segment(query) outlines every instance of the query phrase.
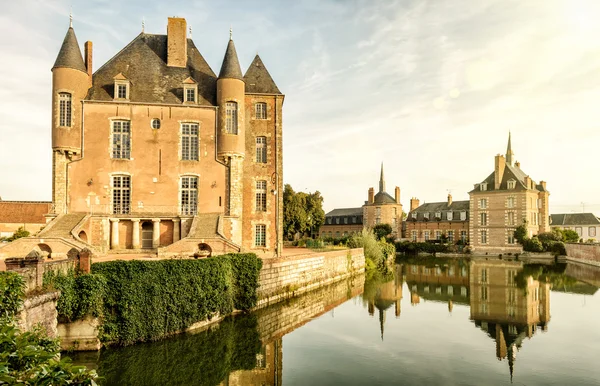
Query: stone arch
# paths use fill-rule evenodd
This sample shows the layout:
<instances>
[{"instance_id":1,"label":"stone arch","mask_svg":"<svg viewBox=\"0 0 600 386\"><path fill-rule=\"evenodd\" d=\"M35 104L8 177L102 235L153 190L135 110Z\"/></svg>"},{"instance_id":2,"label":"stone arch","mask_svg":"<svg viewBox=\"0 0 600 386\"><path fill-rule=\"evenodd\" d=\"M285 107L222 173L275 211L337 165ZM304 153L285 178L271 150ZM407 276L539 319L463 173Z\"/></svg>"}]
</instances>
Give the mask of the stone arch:
<instances>
[{"instance_id":1,"label":"stone arch","mask_svg":"<svg viewBox=\"0 0 600 386\"><path fill-rule=\"evenodd\" d=\"M210 257L212 254L212 249L209 244L204 243L200 243L199 245L198 243L198 250L197 257Z\"/></svg>"},{"instance_id":2,"label":"stone arch","mask_svg":"<svg viewBox=\"0 0 600 386\"><path fill-rule=\"evenodd\" d=\"M88 241L87 235L85 231L83 230L79 232L78 237L83 241L87 243Z\"/></svg>"},{"instance_id":3,"label":"stone arch","mask_svg":"<svg viewBox=\"0 0 600 386\"><path fill-rule=\"evenodd\" d=\"M36 246L40 249L42 256L49 258L51 258L52 250L47 244L46 244L41 243Z\"/></svg>"},{"instance_id":4,"label":"stone arch","mask_svg":"<svg viewBox=\"0 0 600 386\"><path fill-rule=\"evenodd\" d=\"M67 253L67 257L70 259L75 259L79 258L79 250L78 250L75 248L71 248Z\"/></svg>"}]
</instances>

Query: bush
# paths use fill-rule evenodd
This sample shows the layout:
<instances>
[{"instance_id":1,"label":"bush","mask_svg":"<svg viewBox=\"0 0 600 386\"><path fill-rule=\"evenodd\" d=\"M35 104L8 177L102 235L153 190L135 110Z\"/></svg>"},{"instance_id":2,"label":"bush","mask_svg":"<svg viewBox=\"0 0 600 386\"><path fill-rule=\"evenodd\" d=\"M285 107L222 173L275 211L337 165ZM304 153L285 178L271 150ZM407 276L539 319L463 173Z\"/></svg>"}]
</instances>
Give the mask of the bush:
<instances>
[{"instance_id":1,"label":"bush","mask_svg":"<svg viewBox=\"0 0 600 386\"><path fill-rule=\"evenodd\" d=\"M54 289L61 292L57 305L58 316L61 321L68 322L83 319L89 315L96 317L102 316L103 306L103 302L106 292L106 279L103 275L89 274L78 274L72 269L65 274L60 272L49 271L44 274L44 287L47 289Z\"/></svg>"},{"instance_id":2,"label":"bush","mask_svg":"<svg viewBox=\"0 0 600 386\"><path fill-rule=\"evenodd\" d=\"M563 239L562 241L566 242L570 242L574 243L578 242L579 238L579 236L575 230L569 229L566 229L562 230Z\"/></svg>"},{"instance_id":3,"label":"bush","mask_svg":"<svg viewBox=\"0 0 600 386\"><path fill-rule=\"evenodd\" d=\"M28 237L30 234L31 233L23 228L25 227L19 227L11 237L6 238L6 241L11 242L17 239L24 237Z\"/></svg>"},{"instance_id":4,"label":"bush","mask_svg":"<svg viewBox=\"0 0 600 386\"><path fill-rule=\"evenodd\" d=\"M536 235L533 238L529 239L525 239L524 242L523 248L525 251L534 252L542 252L544 251L544 247Z\"/></svg>"},{"instance_id":5,"label":"bush","mask_svg":"<svg viewBox=\"0 0 600 386\"><path fill-rule=\"evenodd\" d=\"M393 232L392 228L390 224L378 224L373 227L373 232L377 240L380 240L381 238L385 238Z\"/></svg>"},{"instance_id":6,"label":"bush","mask_svg":"<svg viewBox=\"0 0 600 386\"><path fill-rule=\"evenodd\" d=\"M103 341L125 344L159 339L165 336L184 330L193 324L219 314L224 315L231 313L233 309L248 310L256 304L257 298L258 276L263 262L254 254L233 254L198 260L116 261L92 264L92 272L104 276L107 282L107 290L104 300L104 318L101 337Z\"/></svg>"},{"instance_id":7,"label":"bush","mask_svg":"<svg viewBox=\"0 0 600 386\"><path fill-rule=\"evenodd\" d=\"M42 330L37 328L29 332L22 332L17 328L14 318L22 303L25 285L21 276L13 272L0 272L0 335L0 384L41 385L94 385L97 378L95 371L88 371L82 366L73 366L68 359L58 360L60 353L60 346L57 339L48 338Z\"/></svg>"},{"instance_id":8,"label":"bush","mask_svg":"<svg viewBox=\"0 0 600 386\"><path fill-rule=\"evenodd\" d=\"M378 241L375 237L374 233L370 230L365 229L360 233L358 233L351 236L347 243L348 248L364 248L366 270L370 270L374 267L382 269L387 266L388 261L393 260L395 257L396 250L393 244L387 243L383 238Z\"/></svg>"}]
</instances>

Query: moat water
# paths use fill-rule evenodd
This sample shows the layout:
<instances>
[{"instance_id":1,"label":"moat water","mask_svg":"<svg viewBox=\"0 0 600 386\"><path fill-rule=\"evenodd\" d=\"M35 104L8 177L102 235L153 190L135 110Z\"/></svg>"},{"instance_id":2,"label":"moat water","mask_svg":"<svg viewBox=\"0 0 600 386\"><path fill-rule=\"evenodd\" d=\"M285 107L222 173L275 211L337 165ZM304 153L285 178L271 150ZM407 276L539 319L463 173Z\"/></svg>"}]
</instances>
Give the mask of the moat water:
<instances>
[{"instance_id":1,"label":"moat water","mask_svg":"<svg viewBox=\"0 0 600 386\"><path fill-rule=\"evenodd\" d=\"M600 268L574 264L533 264L495 259L447 260L428 258L417 260L399 260L391 273L356 277L250 314L227 319L205 331L186 334L155 342L126 347L105 349L98 353L70 354L75 363L95 368L103 378L101 384L112 385L489 385L600 385Z\"/></svg>"}]
</instances>

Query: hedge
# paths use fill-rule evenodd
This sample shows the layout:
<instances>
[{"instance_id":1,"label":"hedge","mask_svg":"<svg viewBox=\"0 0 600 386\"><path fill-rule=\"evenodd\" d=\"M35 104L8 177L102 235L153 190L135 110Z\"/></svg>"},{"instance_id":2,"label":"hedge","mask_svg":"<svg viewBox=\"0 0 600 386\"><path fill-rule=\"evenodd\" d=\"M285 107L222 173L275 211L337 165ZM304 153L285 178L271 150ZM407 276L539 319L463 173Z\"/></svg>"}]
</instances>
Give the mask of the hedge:
<instances>
[{"instance_id":1,"label":"hedge","mask_svg":"<svg viewBox=\"0 0 600 386\"><path fill-rule=\"evenodd\" d=\"M23 301L25 286L23 278L18 274L14 272L1 271L0 274L0 317L13 318L17 313Z\"/></svg>"},{"instance_id":2,"label":"hedge","mask_svg":"<svg viewBox=\"0 0 600 386\"><path fill-rule=\"evenodd\" d=\"M420 242L402 241L395 244L397 252L404 253L410 255L415 255L420 252L432 254L439 253L462 253L465 247L456 245L435 243L425 242Z\"/></svg>"},{"instance_id":3,"label":"hedge","mask_svg":"<svg viewBox=\"0 0 600 386\"><path fill-rule=\"evenodd\" d=\"M185 329L197 322L211 318L216 314L227 315L235 309L248 310L256 304L259 273L263 262L254 254L232 254L199 260L115 261L92 264L92 273L106 278L106 292L103 298L103 316L101 337L103 341L125 345L136 342L156 340Z\"/></svg>"}]
</instances>

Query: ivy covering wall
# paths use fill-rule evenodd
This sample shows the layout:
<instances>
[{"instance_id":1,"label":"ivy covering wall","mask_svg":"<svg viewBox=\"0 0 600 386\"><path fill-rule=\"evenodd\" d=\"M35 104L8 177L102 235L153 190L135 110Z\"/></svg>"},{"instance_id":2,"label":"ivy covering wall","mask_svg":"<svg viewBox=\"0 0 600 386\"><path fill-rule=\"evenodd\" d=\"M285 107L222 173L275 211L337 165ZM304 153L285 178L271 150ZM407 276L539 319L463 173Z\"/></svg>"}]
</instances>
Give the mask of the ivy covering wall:
<instances>
[{"instance_id":1,"label":"ivy covering wall","mask_svg":"<svg viewBox=\"0 0 600 386\"><path fill-rule=\"evenodd\" d=\"M116 261L91 264L92 274L78 275L72 272L66 275L55 274L44 278L47 283L62 292L57 308L61 319L68 321L83 319L86 315L99 316L101 324L100 338L104 342L124 345L140 342L156 340L186 329L195 323L220 315L227 315L234 310L248 310L256 304L259 273L263 262L254 254L231 254L205 259L196 260Z\"/></svg>"}]
</instances>

